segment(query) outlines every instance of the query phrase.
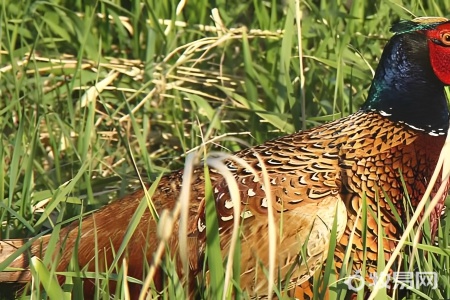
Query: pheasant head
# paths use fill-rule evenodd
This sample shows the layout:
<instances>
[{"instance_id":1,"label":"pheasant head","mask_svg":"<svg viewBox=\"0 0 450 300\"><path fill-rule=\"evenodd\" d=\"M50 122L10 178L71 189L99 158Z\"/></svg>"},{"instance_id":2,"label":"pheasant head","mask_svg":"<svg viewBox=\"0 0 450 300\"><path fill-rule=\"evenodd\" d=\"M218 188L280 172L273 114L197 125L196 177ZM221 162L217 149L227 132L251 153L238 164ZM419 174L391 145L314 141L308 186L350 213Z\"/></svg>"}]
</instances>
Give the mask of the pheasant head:
<instances>
[{"instance_id":1,"label":"pheasant head","mask_svg":"<svg viewBox=\"0 0 450 300\"><path fill-rule=\"evenodd\" d=\"M446 135L448 128L448 112L447 103L444 91L444 85L450 85L450 20L443 18L417 18L411 21L402 21L393 26L392 30L395 34L385 48L372 83L366 103L361 108L365 111L376 111L390 120L397 122L402 122L414 129L425 132L431 135Z\"/></svg>"}]
</instances>

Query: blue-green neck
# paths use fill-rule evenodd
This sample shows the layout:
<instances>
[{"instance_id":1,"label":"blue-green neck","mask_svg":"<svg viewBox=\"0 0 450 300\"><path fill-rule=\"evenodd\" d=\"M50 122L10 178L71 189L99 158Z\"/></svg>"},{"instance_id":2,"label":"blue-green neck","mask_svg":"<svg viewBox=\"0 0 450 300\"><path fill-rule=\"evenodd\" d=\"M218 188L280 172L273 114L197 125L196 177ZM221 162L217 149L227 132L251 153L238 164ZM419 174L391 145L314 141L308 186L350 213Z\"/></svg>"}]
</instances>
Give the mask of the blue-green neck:
<instances>
[{"instance_id":1,"label":"blue-green neck","mask_svg":"<svg viewBox=\"0 0 450 300\"><path fill-rule=\"evenodd\" d=\"M377 69L366 101L361 110L366 111L376 111L393 121L404 123L413 128L434 135L446 135L449 124L449 113L443 83L436 77L431 66L426 36L417 32L413 32L394 36L386 46Z\"/></svg>"}]
</instances>

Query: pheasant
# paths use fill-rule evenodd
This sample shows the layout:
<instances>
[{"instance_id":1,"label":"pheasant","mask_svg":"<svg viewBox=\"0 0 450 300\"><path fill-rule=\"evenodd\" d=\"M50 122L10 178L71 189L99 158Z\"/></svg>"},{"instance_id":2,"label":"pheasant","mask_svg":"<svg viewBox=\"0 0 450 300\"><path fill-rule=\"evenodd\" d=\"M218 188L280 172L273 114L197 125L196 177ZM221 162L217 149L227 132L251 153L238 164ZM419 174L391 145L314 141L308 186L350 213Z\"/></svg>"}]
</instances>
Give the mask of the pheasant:
<instances>
[{"instance_id":1,"label":"pheasant","mask_svg":"<svg viewBox=\"0 0 450 300\"><path fill-rule=\"evenodd\" d=\"M389 258L403 231L402 225L408 218L403 200L408 193L414 209L424 194L436 165L448 131L449 116L444 87L450 84L450 21L444 18L418 18L411 21L402 21L391 27L394 34L384 49L365 103L356 113L309 130L282 137L236 153L223 161L227 171L234 180L234 186L217 167L194 167L188 188L190 192L187 222L187 236L192 243L188 244L189 281L203 270L206 247L206 209L208 198L205 191L206 179L210 180L217 217L221 251L225 257L232 244L233 230L237 224L241 224L240 287L251 296L267 295L268 275L260 268L269 266L271 241L268 236L269 225L268 218L272 217L275 230L275 280L281 280L295 286L307 281L325 262L333 231L337 239L334 258L337 271L344 267L344 256L347 250L351 251L354 271L365 267L368 273L376 270L379 239L382 239L385 260ZM77 249L79 268L95 269L94 259L96 255L106 261L96 267L101 271L107 269L123 240L130 218L146 192L142 189L110 204L61 230L58 247L64 248L59 257L58 271L65 271L72 257L73 249ZM159 242L157 222L148 208L144 213L128 244L127 252L129 277L143 278L145 261L151 263ZM183 185L185 171L179 170L162 177L151 198L157 212L172 211L177 205ZM39 256L46 251L49 237L45 235L33 243L27 255L20 256L11 263L12 267L27 267L29 256ZM175 222L172 233L167 237L167 246L174 254L179 246L179 223ZM28 281L31 275L26 272L4 273L0 274L0 281ZM431 230L434 238L444 205L443 197L431 215ZM160 267L153 277L155 288L164 290L164 274ZM15 247L25 241L2 241L1 247ZM177 271L182 277L186 269L177 257ZM142 287L135 285L129 288L133 299ZM368 214L362 217L360 211L365 202ZM367 232L362 232L364 218L367 225ZM8 251L4 250L0 260L4 260ZM239 195L239 200L232 196L232 190ZM93 288L87 281L84 289ZM442 183L438 180L433 191ZM383 233L378 231L379 226L384 229Z\"/></svg>"}]
</instances>

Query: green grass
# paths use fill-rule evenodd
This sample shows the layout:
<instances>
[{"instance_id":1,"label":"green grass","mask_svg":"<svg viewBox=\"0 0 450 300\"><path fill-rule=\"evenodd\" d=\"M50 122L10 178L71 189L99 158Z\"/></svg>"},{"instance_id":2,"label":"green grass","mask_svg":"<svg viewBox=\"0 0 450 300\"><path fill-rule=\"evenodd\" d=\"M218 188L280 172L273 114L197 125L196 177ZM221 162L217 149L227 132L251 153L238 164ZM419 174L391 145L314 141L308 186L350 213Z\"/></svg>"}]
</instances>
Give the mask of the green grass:
<instances>
[{"instance_id":1,"label":"green grass","mask_svg":"<svg viewBox=\"0 0 450 300\"><path fill-rule=\"evenodd\" d=\"M294 0L280 1L189 1L177 11L178 2L166 0L126 1L78 1L1 1L0 12L0 124L2 135L0 146L0 202L1 239L30 237L105 204L139 186L136 175L153 182L164 172L182 167L187 153L205 143L207 151L233 151L344 116L356 111L365 99L374 68L388 37L390 24L401 18L410 19L414 16L444 16L450 4L447 0L425 1L300 1L300 9L296 12ZM449 253L450 221L447 215L439 229L440 245L435 246L423 240L415 262L417 269L439 272L439 290L420 289L424 299L450 299L449 272ZM80 296L76 291L80 284L76 277L67 277L72 289L60 290L39 261L34 261L37 278L53 288L43 289L36 282L28 288L36 298L63 294L67 298ZM212 288L204 291L203 297L209 298L223 289L224 271L216 266L211 276ZM174 299L183 295L178 279L173 277L163 298ZM89 274L103 287L109 283L104 276L123 276L123 270L107 274ZM224 27L210 17L213 8L217 8ZM217 245L211 240L211 265L217 255ZM295 22L299 16L301 12L301 35ZM165 261L169 273L173 267L171 261ZM117 298L125 293L118 284ZM404 254L404 264L408 267L408 255ZM132 224L136 223L141 212L137 212ZM333 299L343 299L338 291ZM413 299L423 299L412 294Z\"/></svg>"}]
</instances>

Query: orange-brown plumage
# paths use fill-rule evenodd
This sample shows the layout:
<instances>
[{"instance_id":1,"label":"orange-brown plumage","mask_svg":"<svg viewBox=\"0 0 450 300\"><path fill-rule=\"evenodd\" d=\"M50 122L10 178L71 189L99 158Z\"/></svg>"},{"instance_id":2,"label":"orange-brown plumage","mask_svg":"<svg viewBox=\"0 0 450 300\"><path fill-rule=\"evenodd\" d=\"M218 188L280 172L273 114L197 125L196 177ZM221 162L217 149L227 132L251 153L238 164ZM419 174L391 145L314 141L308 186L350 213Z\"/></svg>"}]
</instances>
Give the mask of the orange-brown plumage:
<instances>
[{"instance_id":1,"label":"orange-brown plumage","mask_svg":"<svg viewBox=\"0 0 450 300\"><path fill-rule=\"evenodd\" d=\"M280 280L290 280L293 286L305 282L326 261L332 228L335 222L338 241L335 253L336 268L341 269L348 246L352 249L354 271L363 266L362 217L357 217L364 198L367 205L366 267L368 272L373 272L377 264L379 239L383 239L384 257L388 259L402 233L402 224L407 218L404 200L406 190L415 208L422 197L434 171L448 128L448 116L443 89L445 81L435 75L433 67L428 60L422 77L418 76L417 82L428 76L433 76L429 82L430 108L437 111L432 124L399 120L402 114L396 114L396 104L384 106L385 90L392 82L381 83L393 76L384 69L376 77L366 105L357 113L309 130L282 137L236 153L224 163L236 181L239 192L242 228L241 243L241 287L253 296L267 293L267 277L259 267L260 263L267 267L269 262L268 213L271 198L276 230L276 273ZM120 247L132 213L136 210L145 192L141 190L114 202L85 218L80 224L76 223L61 231L61 242L64 246L58 270L66 270L79 233L78 262L81 267L89 266L89 270L95 270L93 259L96 255L110 264L116 251ZM205 193L205 181L204 166L194 168L190 189L188 223L190 279L202 270L206 246ZM130 276L142 279L145 273L143 261L151 263L159 242L156 223L148 208L143 215L130 241L126 252ZM237 204L231 197L228 183L217 169L210 168L209 173L218 219L221 249L224 256L228 254L235 215L234 210ZM165 210L172 211L179 200L184 171L176 171L161 178L152 200L158 214ZM427 30L433 31L432 38L437 34L420 19L413 25L421 28L398 33L397 40L410 37L422 48L427 47ZM396 84L401 97L411 94L411 110L416 113L417 101L426 101L414 96L416 85L405 91ZM178 248L178 223L175 223L172 233L167 241L167 246L175 254ZM432 237L436 232L443 205L443 198L431 218ZM31 253L36 255L45 250L47 237L42 237L42 244L34 243ZM158 270L154 278L156 288L164 289L162 270ZM440 31L450 29L449 22L438 18ZM418 54L405 43L406 55L412 59ZM388 203L387 196L402 220L397 220ZM384 237L378 231L377 217L381 220ZM178 258L178 273L183 276L182 264ZM140 287L134 284L132 291L136 297ZM355 236L350 245L349 237L355 226ZM12 266L24 265L24 261L17 260ZM294 265L294 271L287 279L288 270ZM269 186L264 185L264 176L268 177ZM100 272L108 267L99 263ZM397 47L394 40L389 49ZM400 72L407 67L399 65ZM446 66L450 66L450 61L445 61ZM437 181L434 191L440 185ZM95 253L96 247L102 253ZM305 243L306 251L301 251Z\"/></svg>"}]
</instances>

